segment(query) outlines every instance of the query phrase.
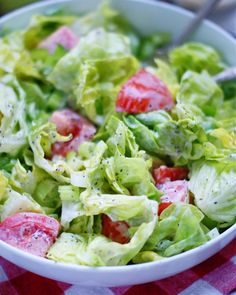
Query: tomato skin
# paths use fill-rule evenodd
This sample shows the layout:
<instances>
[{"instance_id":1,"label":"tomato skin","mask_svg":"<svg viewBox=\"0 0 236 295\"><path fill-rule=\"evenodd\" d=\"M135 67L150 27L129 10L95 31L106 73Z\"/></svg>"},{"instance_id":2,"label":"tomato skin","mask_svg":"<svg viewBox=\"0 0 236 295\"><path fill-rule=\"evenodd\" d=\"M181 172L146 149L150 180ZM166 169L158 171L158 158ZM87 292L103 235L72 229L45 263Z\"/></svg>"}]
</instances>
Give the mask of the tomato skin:
<instances>
[{"instance_id":1,"label":"tomato skin","mask_svg":"<svg viewBox=\"0 0 236 295\"><path fill-rule=\"evenodd\" d=\"M159 79L155 76L144 69L141 69L127 81L124 84L119 92L116 104L116 111L119 112L136 113L140 113L163 109L167 110L171 110L174 105L174 101L171 94L168 89L166 85Z\"/></svg>"},{"instance_id":2,"label":"tomato skin","mask_svg":"<svg viewBox=\"0 0 236 295\"><path fill-rule=\"evenodd\" d=\"M92 123L91 123L85 118L79 115L75 112L69 109L63 109L65 110L55 111L52 115L50 121L56 124L57 128L57 132L62 135L65 136L72 134L72 139L66 142L57 142L52 145L52 155L60 155L64 157L66 156L68 152L73 151L77 151L79 145L83 142L92 138L96 131L96 129Z\"/></svg>"},{"instance_id":3,"label":"tomato skin","mask_svg":"<svg viewBox=\"0 0 236 295\"><path fill-rule=\"evenodd\" d=\"M129 225L127 222L123 221L112 221L107 215L103 214L102 217L102 234L107 237L111 239L113 241L121 244L125 244L129 242L130 240L130 238L128 232Z\"/></svg>"},{"instance_id":4,"label":"tomato skin","mask_svg":"<svg viewBox=\"0 0 236 295\"><path fill-rule=\"evenodd\" d=\"M172 204L172 202L163 202L159 204L158 209L158 216L160 216L162 212Z\"/></svg>"},{"instance_id":5,"label":"tomato skin","mask_svg":"<svg viewBox=\"0 0 236 295\"><path fill-rule=\"evenodd\" d=\"M15 247L35 255L44 257L58 235L60 228L59 222L55 219L46 215L37 213L25 212L20 212L8 217L2 222L0 224L0 240L4 241L9 244Z\"/></svg>"},{"instance_id":6,"label":"tomato skin","mask_svg":"<svg viewBox=\"0 0 236 295\"><path fill-rule=\"evenodd\" d=\"M66 26L61 26L63 27L58 28L55 32L50 35L45 39L40 42L38 46L39 48L43 48L47 49L50 54L53 54L58 44L62 46L66 49L69 50L73 48L79 41L79 39L73 32L70 28Z\"/></svg>"},{"instance_id":7,"label":"tomato skin","mask_svg":"<svg viewBox=\"0 0 236 295\"><path fill-rule=\"evenodd\" d=\"M156 184L162 184L168 181L183 180L187 178L188 176L189 170L185 167L168 167L163 165L158 168L154 169L153 174Z\"/></svg>"}]
</instances>

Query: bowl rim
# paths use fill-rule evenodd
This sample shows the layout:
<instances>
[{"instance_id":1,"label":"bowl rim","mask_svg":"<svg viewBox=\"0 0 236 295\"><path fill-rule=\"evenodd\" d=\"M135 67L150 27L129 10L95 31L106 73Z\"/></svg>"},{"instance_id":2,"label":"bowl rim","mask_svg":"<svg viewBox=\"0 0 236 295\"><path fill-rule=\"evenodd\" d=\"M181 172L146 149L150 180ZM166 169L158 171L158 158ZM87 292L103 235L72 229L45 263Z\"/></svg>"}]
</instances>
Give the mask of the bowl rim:
<instances>
[{"instance_id":1,"label":"bowl rim","mask_svg":"<svg viewBox=\"0 0 236 295\"><path fill-rule=\"evenodd\" d=\"M74 271L79 270L87 272L91 272L91 270L97 272L104 273L108 271L120 271L126 269L127 271L131 271L141 267L144 270L153 266L162 266L174 262L178 262L187 257L193 254L197 254L204 250L204 251L210 248L215 244L216 244L222 240L227 236L229 236L232 234L233 240L236 236L236 223L229 228L221 234L215 238L195 248L191 249L179 254L159 260L144 263L128 265L116 266L90 266L82 265L71 263L56 261L34 255L22 250L10 245L5 242L0 240L0 249L3 248L8 251L8 250L13 254L20 255L22 258L30 260L35 263L42 265L46 264L53 267L55 266L60 268L70 270L68 269L73 269Z\"/></svg>"},{"instance_id":2,"label":"bowl rim","mask_svg":"<svg viewBox=\"0 0 236 295\"><path fill-rule=\"evenodd\" d=\"M64 270L68 270L88 272L94 271L96 273L106 273L111 271L115 272L115 271L124 273L124 270L128 272L139 269L145 270L155 266L161 266L173 262L178 262L194 253L197 254L204 250L208 249L222 240L226 237L232 235L234 240L236 236L236 223L235 223L217 237L197 247L173 256L151 262L130 265L114 266L86 266L73 263L61 262L51 260L31 254L8 244L0 240L0 248L10 251L13 255L21 256L21 257L39 265L55 266ZM16 18L19 14L30 12L31 10L43 8L49 6L64 4L65 6L68 2L72 2L76 0L55 0L52 2L48 0L42 2L30 4L6 14L0 18L0 30L6 21ZM186 9L172 4L149 0L129 0L129 2L140 3L166 8L174 12L179 12L190 18L192 18L194 14ZM203 24L221 33L226 38L231 40L236 46L236 39L234 39L232 35L213 22L208 20L204 20Z\"/></svg>"},{"instance_id":3,"label":"bowl rim","mask_svg":"<svg viewBox=\"0 0 236 295\"><path fill-rule=\"evenodd\" d=\"M47 1L38 2L29 4L20 8L14 10L0 17L0 31L2 26L4 26L4 22L6 22L12 18L16 17L22 13L24 13L29 12L34 9L46 8L47 6L60 5L66 5L66 3L72 2L75 0L55 0L51 1L49 0L45 0ZM146 4L169 9L173 12L179 12L189 18L192 18L195 14L195 13L183 7L178 6L174 4L151 0L129 0L129 2L140 3ZM206 24L206 25L214 30L216 30L236 44L236 39L228 32L218 25L212 21L207 19L206 19L202 21L202 24Z\"/></svg>"}]
</instances>

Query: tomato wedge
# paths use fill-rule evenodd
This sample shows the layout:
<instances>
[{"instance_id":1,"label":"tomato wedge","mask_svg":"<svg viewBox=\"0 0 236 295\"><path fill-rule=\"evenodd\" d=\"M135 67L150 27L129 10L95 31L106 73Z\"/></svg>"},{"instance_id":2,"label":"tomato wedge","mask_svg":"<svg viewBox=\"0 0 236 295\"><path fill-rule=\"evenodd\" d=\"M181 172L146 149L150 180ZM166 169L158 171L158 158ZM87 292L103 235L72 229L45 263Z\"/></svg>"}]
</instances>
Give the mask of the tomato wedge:
<instances>
[{"instance_id":1,"label":"tomato wedge","mask_svg":"<svg viewBox=\"0 0 236 295\"><path fill-rule=\"evenodd\" d=\"M156 184L162 184L168 181L183 180L187 178L188 176L189 170L185 167L168 167L163 165L156 169L154 169L153 174Z\"/></svg>"},{"instance_id":2,"label":"tomato wedge","mask_svg":"<svg viewBox=\"0 0 236 295\"><path fill-rule=\"evenodd\" d=\"M42 214L27 212L21 213L23 212L7 217L4 221L0 223L0 240L4 241L9 244L15 247L35 255L44 257L51 246L54 242L59 232L60 226L59 222L55 219L46 215Z\"/></svg>"},{"instance_id":3,"label":"tomato wedge","mask_svg":"<svg viewBox=\"0 0 236 295\"><path fill-rule=\"evenodd\" d=\"M75 112L69 109L63 109L65 110L55 111L52 115L50 121L56 124L58 133L65 136L72 134L72 139L66 142L57 142L52 145L52 155L60 155L64 157L66 156L68 152L73 151L77 151L80 144L86 140L90 140L95 133L96 129L93 124L83 117L79 115Z\"/></svg>"},{"instance_id":4,"label":"tomato wedge","mask_svg":"<svg viewBox=\"0 0 236 295\"><path fill-rule=\"evenodd\" d=\"M118 112L137 113L148 112L161 109L170 110L174 105L174 101L170 92L167 87L164 83L154 75L150 73L144 69L141 69L124 84L118 95L116 106L116 111Z\"/></svg>"},{"instance_id":5,"label":"tomato wedge","mask_svg":"<svg viewBox=\"0 0 236 295\"><path fill-rule=\"evenodd\" d=\"M162 202L173 202L173 203L177 202L181 202L188 203L189 201L188 182L189 181L183 180L179 180L175 181L170 181L163 184L158 185L157 188L165 194L160 198Z\"/></svg>"},{"instance_id":6,"label":"tomato wedge","mask_svg":"<svg viewBox=\"0 0 236 295\"><path fill-rule=\"evenodd\" d=\"M66 26L62 26L49 36L45 39L40 42L38 46L39 48L43 48L47 49L49 53L53 54L58 44L69 50L73 48L79 41L79 39L73 32L70 28Z\"/></svg>"},{"instance_id":7,"label":"tomato wedge","mask_svg":"<svg viewBox=\"0 0 236 295\"><path fill-rule=\"evenodd\" d=\"M129 234L128 231L129 225L127 222L123 221L113 221L107 215L103 214L102 217L102 234L107 237L111 239L113 241L122 244L128 243L130 240Z\"/></svg>"},{"instance_id":8,"label":"tomato wedge","mask_svg":"<svg viewBox=\"0 0 236 295\"><path fill-rule=\"evenodd\" d=\"M172 202L163 202L159 204L158 209L158 216L160 216L162 212L172 204Z\"/></svg>"}]
</instances>

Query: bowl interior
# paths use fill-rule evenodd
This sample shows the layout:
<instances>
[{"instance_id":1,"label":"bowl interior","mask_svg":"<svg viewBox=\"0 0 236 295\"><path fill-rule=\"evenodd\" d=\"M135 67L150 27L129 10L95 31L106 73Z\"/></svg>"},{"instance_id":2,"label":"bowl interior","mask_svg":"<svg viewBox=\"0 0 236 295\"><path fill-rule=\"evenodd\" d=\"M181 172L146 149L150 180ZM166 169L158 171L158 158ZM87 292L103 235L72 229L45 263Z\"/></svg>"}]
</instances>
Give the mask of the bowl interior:
<instances>
[{"instance_id":1,"label":"bowl interior","mask_svg":"<svg viewBox=\"0 0 236 295\"><path fill-rule=\"evenodd\" d=\"M0 253L7 259L26 269L47 277L67 282L87 285L114 286L141 283L170 276L195 265L206 259L218 251L236 236L236 224L219 237L197 248L163 261L130 266L116 267L103 267L95 268L73 265L67 265L36 257L12 247L0 241ZM123 13L137 29L143 34L148 34L157 31L165 31L169 32L174 36L180 33L192 17L192 13L177 7L157 2L140 0L111 0L113 6ZM62 8L67 12L78 13L82 13L96 9L101 0L88 0L84 1L72 0L56 0L38 3L18 10L0 19L0 26L4 26L14 29L24 28L27 25L32 14L41 13L51 9ZM236 65L236 60L235 56L236 48L236 42L231 36L215 25L207 21L205 21L191 38L213 46L220 51L227 63L231 65Z\"/></svg>"}]
</instances>

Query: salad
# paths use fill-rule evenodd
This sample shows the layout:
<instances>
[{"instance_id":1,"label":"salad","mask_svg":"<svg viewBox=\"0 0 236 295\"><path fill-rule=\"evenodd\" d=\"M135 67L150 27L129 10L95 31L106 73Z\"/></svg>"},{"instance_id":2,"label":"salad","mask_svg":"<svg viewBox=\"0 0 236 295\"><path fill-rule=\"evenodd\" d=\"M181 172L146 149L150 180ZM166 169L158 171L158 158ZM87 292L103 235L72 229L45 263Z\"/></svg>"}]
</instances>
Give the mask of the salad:
<instances>
[{"instance_id":1,"label":"salad","mask_svg":"<svg viewBox=\"0 0 236 295\"><path fill-rule=\"evenodd\" d=\"M49 11L43 15L34 15L28 27L21 31L2 30L0 42L0 240L28 252L51 260L91 266L113 266L147 262L166 258L199 246L214 238L236 222L236 82L216 84L211 77L227 67L220 55L215 49L205 44L194 42L187 43L171 51L168 60L153 59L155 51L169 42L171 35L162 31L143 37L115 10L105 2L96 11L85 15L68 15L61 11Z\"/></svg>"}]
</instances>

